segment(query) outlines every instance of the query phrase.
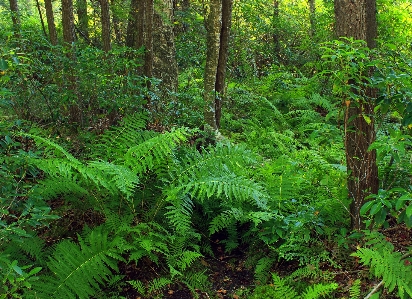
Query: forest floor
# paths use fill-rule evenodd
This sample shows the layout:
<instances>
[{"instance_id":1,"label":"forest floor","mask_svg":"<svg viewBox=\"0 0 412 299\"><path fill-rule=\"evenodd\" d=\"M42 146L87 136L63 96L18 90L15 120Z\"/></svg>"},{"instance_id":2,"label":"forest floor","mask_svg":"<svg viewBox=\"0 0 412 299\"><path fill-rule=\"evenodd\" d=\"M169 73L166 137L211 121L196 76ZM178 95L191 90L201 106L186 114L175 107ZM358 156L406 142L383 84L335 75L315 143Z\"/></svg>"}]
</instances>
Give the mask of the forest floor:
<instances>
[{"instance_id":1,"label":"forest floor","mask_svg":"<svg viewBox=\"0 0 412 299\"><path fill-rule=\"evenodd\" d=\"M216 257L209 257L202 260L202 264L208 268L210 273L209 277L212 283L212 290L208 292L200 291L197 293L200 299L207 299L211 298L222 299L237 299L246 298L246 294L252 294L246 290L252 290L256 285L253 270L244 265L247 258L247 252L238 251L236 254L226 256L223 250L218 247ZM357 263L356 257L348 257L352 261L344 265L340 269L326 264L320 266L323 271L328 271L334 275L334 281L340 285L337 294L334 298L349 298L349 287L352 282L360 278L362 282L362 292L366 294L380 281L370 278L368 269ZM388 241L394 245L396 251L403 252L407 251L407 248L412 246L412 229L408 229L403 225L395 225L382 231ZM188 289L178 285L174 285L167 289L163 294L163 298L176 299L192 299L194 297ZM299 268L297 263L284 262L277 264L272 270L278 273L282 276L287 275ZM389 294L383 291L380 298L391 299L396 298L395 293Z\"/></svg>"}]
</instances>

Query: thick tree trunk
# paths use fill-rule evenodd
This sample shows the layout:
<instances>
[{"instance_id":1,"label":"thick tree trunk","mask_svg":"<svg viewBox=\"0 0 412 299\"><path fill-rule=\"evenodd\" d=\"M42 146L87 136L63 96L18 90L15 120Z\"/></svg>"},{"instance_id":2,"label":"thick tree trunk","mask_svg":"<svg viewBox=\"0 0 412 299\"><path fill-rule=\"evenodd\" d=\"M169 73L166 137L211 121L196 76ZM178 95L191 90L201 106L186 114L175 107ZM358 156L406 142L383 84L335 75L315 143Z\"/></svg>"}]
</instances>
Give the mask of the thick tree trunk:
<instances>
[{"instance_id":1,"label":"thick tree trunk","mask_svg":"<svg viewBox=\"0 0 412 299\"><path fill-rule=\"evenodd\" d=\"M16 38L20 38L20 29L21 25L20 18L19 10L17 0L9 0L11 15L13 26L14 37Z\"/></svg>"},{"instance_id":2,"label":"thick tree trunk","mask_svg":"<svg viewBox=\"0 0 412 299\"><path fill-rule=\"evenodd\" d=\"M346 160L348 172L348 187L349 195L352 199L351 210L351 221L352 229L358 230L363 228L363 224L360 216L360 209L365 202L365 197L372 193L377 193L378 189L378 174L375 151L368 151L368 147L375 141L374 114L374 100L376 97L376 90L369 88L362 91L364 95L363 99L356 102L346 101L345 132ZM365 40L370 48L376 47L375 41L377 33L376 12L376 4L375 0L335 0L336 35L339 37L352 37L358 40ZM366 121L363 115L367 115L371 121Z\"/></svg>"},{"instance_id":3,"label":"thick tree trunk","mask_svg":"<svg viewBox=\"0 0 412 299\"><path fill-rule=\"evenodd\" d=\"M45 0L45 5L47 22L49 34L49 36L51 44L55 46L58 43L57 32L54 20L54 14L51 0Z\"/></svg>"},{"instance_id":4,"label":"thick tree trunk","mask_svg":"<svg viewBox=\"0 0 412 299\"><path fill-rule=\"evenodd\" d=\"M165 92L170 91L177 92L178 79L178 70L176 58L176 53L174 40L173 21L173 4L172 0L163 0L159 5L155 11L153 23L153 76L161 80L160 89Z\"/></svg>"},{"instance_id":5,"label":"thick tree trunk","mask_svg":"<svg viewBox=\"0 0 412 299\"><path fill-rule=\"evenodd\" d=\"M216 93L215 86L219 55L220 44L222 0L210 0L208 9L205 20L205 25L207 33L207 45L206 62L204 74L204 120L206 126L215 130L217 129L215 114L215 103Z\"/></svg>"},{"instance_id":6,"label":"thick tree trunk","mask_svg":"<svg viewBox=\"0 0 412 299\"><path fill-rule=\"evenodd\" d=\"M81 34L89 43L89 28L88 24L89 20L87 12L87 1L85 0L77 0L76 3L77 14L78 22L78 28L81 33Z\"/></svg>"},{"instance_id":7,"label":"thick tree trunk","mask_svg":"<svg viewBox=\"0 0 412 299\"><path fill-rule=\"evenodd\" d=\"M63 39L65 43L71 46L71 45L75 40L74 23L73 8L73 4L72 0L62 0L61 2L62 8L61 6L62 14L62 19L63 35Z\"/></svg>"},{"instance_id":8,"label":"thick tree trunk","mask_svg":"<svg viewBox=\"0 0 412 299\"><path fill-rule=\"evenodd\" d=\"M103 47L102 47L105 52L107 52L111 50L111 44L110 23L110 13L109 4L108 0L100 0L101 12L102 35L102 41Z\"/></svg>"},{"instance_id":9,"label":"thick tree trunk","mask_svg":"<svg viewBox=\"0 0 412 299\"><path fill-rule=\"evenodd\" d=\"M232 12L233 0L222 0L222 20L220 36L220 44L218 64L216 77L215 88L217 95L215 99L215 119L217 128L220 128L221 113L222 105L225 95L225 84L227 63L229 51L229 42L231 23Z\"/></svg>"}]
</instances>

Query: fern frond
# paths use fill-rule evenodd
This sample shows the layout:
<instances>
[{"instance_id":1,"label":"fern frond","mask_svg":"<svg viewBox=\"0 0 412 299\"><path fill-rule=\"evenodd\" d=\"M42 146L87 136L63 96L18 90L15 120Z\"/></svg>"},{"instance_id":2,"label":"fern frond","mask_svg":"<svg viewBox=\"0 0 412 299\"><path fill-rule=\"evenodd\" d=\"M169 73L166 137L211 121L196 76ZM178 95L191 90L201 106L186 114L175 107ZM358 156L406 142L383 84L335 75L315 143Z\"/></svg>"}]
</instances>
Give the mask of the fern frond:
<instances>
[{"instance_id":1,"label":"fern frond","mask_svg":"<svg viewBox=\"0 0 412 299\"><path fill-rule=\"evenodd\" d=\"M260 258L256 265L254 276L255 276L255 280L262 284L266 283L268 279L270 274L270 270L276 261L276 259L270 256L266 257Z\"/></svg>"},{"instance_id":2,"label":"fern frond","mask_svg":"<svg viewBox=\"0 0 412 299\"><path fill-rule=\"evenodd\" d=\"M88 163L88 166L97 170L102 174L98 176L94 176L94 180L108 189L110 189L110 184L112 181L117 188L128 197L131 197L133 193L135 187L139 181L138 177L135 173L125 166L121 165L115 165L111 163L103 161L93 161ZM98 180L105 174L108 176L102 180ZM106 185L106 181L109 181L110 183Z\"/></svg>"},{"instance_id":3,"label":"fern frond","mask_svg":"<svg viewBox=\"0 0 412 299\"><path fill-rule=\"evenodd\" d=\"M362 280L359 279L355 280L349 290L350 299L359 299L361 295L361 281Z\"/></svg>"},{"instance_id":4,"label":"fern frond","mask_svg":"<svg viewBox=\"0 0 412 299\"><path fill-rule=\"evenodd\" d=\"M180 143L186 140L189 132L185 128L181 128L158 135L135 146L130 147L124 157L124 165L129 167L138 175L152 169L156 166L164 163L165 159L169 157L175 147Z\"/></svg>"},{"instance_id":5,"label":"fern frond","mask_svg":"<svg viewBox=\"0 0 412 299\"><path fill-rule=\"evenodd\" d=\"M205 271L203 272L191 272L185 273L184 278L182 278L182 281L194 294L196 289L201 290L206 290L210 287L211 283L209 282L208 277L205 273Z\"/></svg>"},{"instance_id":6,"label":"fern frond","mask_svg":"<svg viewBox=\"0 0 412 299\"><path fill-rule=\"evenodd\" d=\"M101 285L109 279L112 274L111 270L117 271L117 264L110 256L114 249L115 241L109 241L107 233L98 228L91 232L92 234L89 239L89 243L80 240L80 246L68 240L63 241L56 246L52 256L47 264L50 270L54 274L41 279L34 287L42 298L88 298L94 294L99 290Z\"/></svg>"},{"instance_id":7,"label":"fern frond","mask_svg":"<svg viewBox=\"0 0 412 299\"><path fill-rule=\"evenodd\" d=\"M383 235L377 238L378 241L369 240L368 244L372 244L372 248L359 248L352 256L359 257L361 262L366 265L370 266L370 270L374 275L374 276L382 279L386 288L391 292L398 286L398 294L401 299L405 298L405 293L412 297L412 267L405 264L402 258L402 254L398 252L393 252L393 245L383 239Z\"/></svg>"},{"instance_id":8,"label":"fern frond","mask_svg":"<svg viewBox=\"0 0 412 299\"><path fill-rule=\"evenodd\" d=\"M273 273L272 272L273 286L274 290L273 294L273 298L295 299L301 298L300 297L293 288L287 285L284 280L280 278L277 274Z\"/></svg>"},{"instance_id":9,"label":"fern frond","mask_svg":"<svg viewBox=\"0 0 412 299\"><path fill-rule=\"evenodd\" d=\"M335 290L339 287L337 283L331 283L326 285L322 284L317 284L307 287L303 294L301 296L302 299L316 299L322 297L324 298L329 295Z\"/></svg>"}]
</instances>

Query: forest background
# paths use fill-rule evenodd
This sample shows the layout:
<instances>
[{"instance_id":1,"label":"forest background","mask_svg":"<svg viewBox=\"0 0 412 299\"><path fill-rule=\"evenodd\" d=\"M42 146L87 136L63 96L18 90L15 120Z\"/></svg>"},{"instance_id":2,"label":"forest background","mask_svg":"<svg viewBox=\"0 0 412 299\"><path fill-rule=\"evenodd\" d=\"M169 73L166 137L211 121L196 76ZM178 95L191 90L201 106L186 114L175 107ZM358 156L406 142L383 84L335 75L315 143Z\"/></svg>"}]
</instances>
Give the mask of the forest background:
<instances>
[{"instance_id":1,"label":"forest background","mask_svg":"<svg viewBox=\"0 0 412 299\"><path fill-rule=\"evenodd\" d=\"M412 298L412 176L411 132L412 128L412 4L406 0L272 0L191 0L101 0L97 1L5 0L0 2L0 258L0 298Z\"/></svg>"}]
</instances>

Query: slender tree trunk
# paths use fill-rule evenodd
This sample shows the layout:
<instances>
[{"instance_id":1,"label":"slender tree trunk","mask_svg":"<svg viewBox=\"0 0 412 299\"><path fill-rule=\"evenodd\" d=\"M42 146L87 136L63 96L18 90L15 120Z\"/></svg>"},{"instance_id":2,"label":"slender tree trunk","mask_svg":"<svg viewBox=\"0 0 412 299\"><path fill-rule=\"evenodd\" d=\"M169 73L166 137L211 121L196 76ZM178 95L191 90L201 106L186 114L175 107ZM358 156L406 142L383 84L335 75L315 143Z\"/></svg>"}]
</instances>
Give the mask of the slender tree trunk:
<instances>
[{"instance_id":1,"label":"slender tree trunk","mask_svg":"<svg viewBox=\"0 0 412 299\"><path fill-rule=\"evenodd\" d=\"M69 69L67 79L68 89L71 93L69 105L69 119L70 123L77 127L82 124L83 121L82 112L80 108L81 97L77 87L77 79L75 73L74 66L76 62L76 56L73 48L73 44L75 40L74 26L73 5L72 0L62 0L62 15L63 37L65 47L68 49L68 57L71 59L73 63Z\"/></svg>"},{"instance_id":2,"label":"slender tree trunk","mask_svg":"<svg viewBox=\"0 0 412 299\"><path fill-rule=\"evenodd\" d=\"M173 5L172 0L163 0L159 2L154 14L153 25L153 76L162 80L161 84L159 86L162 92L173 91L173 92L177 91L178 80L177 82L178 74L178 70L176 58L176 53L174 40L173 21Z\"/></svg>"},{"instance_id":3,"label":"slender tree trunk","mask_svg":"<svg viewBox=\"0 0 412 299\"><path fill-rule=\"evenodd\" d=\"M279 0L274 0L273 5L273 34L272 36L273 40L274 54L278 61L280 60L280 40L278 27L279 21Z\"/></svg>"},{"instance_id":4,"label":"slender tree trunk","mask_svg":"<svg viewBox=\"0 0 412 299\"><path fill-rule=\"evenodd\" d=\"M154 6L154 0L145 0L144 8L145 12L144 11L143 39L143 43L145 50L144 75L149 78L153 76L153 28Z\"/></svg>"},{"instance_id":5,"label":"slender tree trunk","mask_svg":"<svg viewBox=\"0 0 412 299\"><path fill-rule=\"evenodd\" d=\"M89 26L88 24L89 20L87 10L87 1L85 0L77 0L76 3L77 14L78 22L78 29L81 33L81 34L89 43Z\"/></svg>"},{"instance_id":6,"label":"slender tree trunk","mask_svg":"<svg viewBox=\"0 0 412 299\"><path fill-rule=\"evenodd\" d=\"M39 15L40 20L42 27L43 32L46 38L48 36L46 31L44 21L43 16L40 5L39 0L36 0L36 5Z\"/></svg>"},{"instance_id":7,"label":"slender tree trunk","mask_svg":"<svg viewBox=\"0 0 412 299\"><path fill-rule=\"evenodd\" d=\"M376 96L376 89L367 88L363 90L364 98L356 102L348 102L345 119L345 136L346 158L348 173L348 187L349 195L353 200L350 208L352 229L358 230L364 228L360 215L360 209L365 202L365 197L372 193L377 193L378 189L378 174L375 151L368 151L368 147L375 141L374 114L374 104ZM352 37L359 40L365 40L370 48L375 47L377 34L376 11L376 0L335 0L336 35L339 37ZM363 116L365 114L372 120L368 123Z\"/></svg>"},{"instance_id":8,"label":"slender tree trunk","mask_svg":"<svg viewBox=\"0 0 412 299\"><path fill-rule=\"evenodd\" d=\"M109 4L108 0L100 0L101 12L102 35L102 39L103 49L106 53L107 52L111 50L111 44L110 23L110 13Z\"/></svg>"},{"instance_id":9,"label":"slender tree trunk","mask_svg":"<svg viewBox=\"0 0 412 299\"><path fill-rule=\"evenodd\" d=\"M21 25L18 4L17 0L9 0L11 15L13 26L14 37L16 38L20 38L21 37L20 33L20 29Z\"/></svg>"},{"instance_id":10,"label":"slender tree trunk","mask_svg":"<svg viewBox=\"0 0 412 299\"><path fill-rule=\"evenodd\" d=\"M210 0L208 9L205 20L205 25L207 33L206 38L207 45L206 62L204 74L204 119L206 126L214 130L217 129L215 114L215 104L216 92L215 88L216 78L219 56L220 44L221 22L222 0Z\"/></svg>"},{"instance_id":11,"label":"slender tree trunk","mask_svg":"<svg viewBox=\"0 0 412 299\"><path fill-rule=\"evenodd\" d=\"M310 29L310 36L313 38L316 32L316 9L315 0L308 0L309 7L309 11Z\"/></svg>"},{"instance_id":12,"label":"slender tree trunk","mask_svg":"<svg viewBox=\"0 0 412 299\"><path fill-rule=\"evenodd\" d=\"M45 5L47 22L48 26L49 36L51 44L55 46L58 43L57 32L54 20L54 14L51 0L45 0Z\"/></svg>"},{"instance_id":13,"label":"slender tree trunk","mask_svg":"<svg viewBox=\"0 0 412 299\"><path fill-rule=\"evenodd\" d=\"M217 95L215 99L215 116L216 124L217 128L220 128L221 113L222 105L225 95L225 84L227 63L229 51L229 41L231 24L232 12L233 0L222 0L222 20L220 36L220 44L218 64L216 77L215 88Z\"/></svg>"}]
</instances>

